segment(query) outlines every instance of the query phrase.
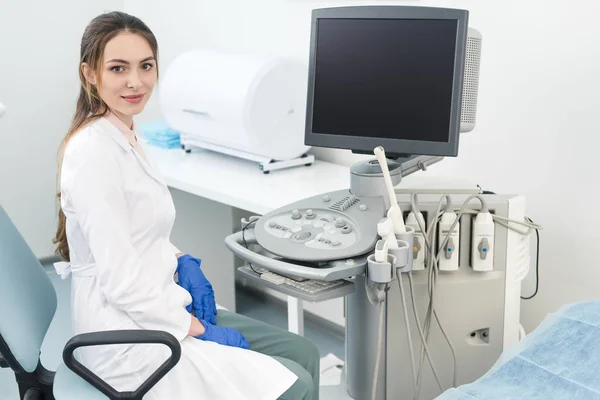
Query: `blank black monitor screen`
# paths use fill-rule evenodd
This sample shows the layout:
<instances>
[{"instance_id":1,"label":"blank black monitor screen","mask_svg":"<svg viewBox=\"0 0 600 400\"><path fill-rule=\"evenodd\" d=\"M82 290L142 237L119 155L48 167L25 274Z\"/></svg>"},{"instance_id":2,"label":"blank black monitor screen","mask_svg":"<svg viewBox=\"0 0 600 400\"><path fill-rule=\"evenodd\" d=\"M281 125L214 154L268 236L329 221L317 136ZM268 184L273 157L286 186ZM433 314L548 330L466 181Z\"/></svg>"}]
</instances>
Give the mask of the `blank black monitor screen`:
<instances>
[{"instance_id":1,"label":"blank black monitor screen","mask_svg":"<svg viewBox=\"0 0 600 400\"><path fill-rule=\"evenodd\" d=\"M316 43L312 130L316 134L344 135L361 137L415 140L434 142L449 142L449 137L458 21L447 19L333 19L323 18L318 20Z\"/></svg>"}]
</instances>

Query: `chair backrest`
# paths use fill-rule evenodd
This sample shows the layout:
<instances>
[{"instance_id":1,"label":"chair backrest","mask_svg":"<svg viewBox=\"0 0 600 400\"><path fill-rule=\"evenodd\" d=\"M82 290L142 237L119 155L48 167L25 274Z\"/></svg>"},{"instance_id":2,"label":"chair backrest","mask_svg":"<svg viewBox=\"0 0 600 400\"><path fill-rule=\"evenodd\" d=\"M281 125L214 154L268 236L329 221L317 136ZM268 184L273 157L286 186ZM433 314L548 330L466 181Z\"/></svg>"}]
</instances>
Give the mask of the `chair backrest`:
<instances>
[{"instance_id":1,"label":"chair backrest","mask_svg":"<svg viewBox=\"0 0 600 400\"><path fill-rule=\"evenodd\" d=\"M46 272L24 239L3 208L0 205L0 335L10 351L23 370L33 372L36 368L38 363L43 340L56 311L57 303L56 292Z\"/></svg>"}]
</instances>

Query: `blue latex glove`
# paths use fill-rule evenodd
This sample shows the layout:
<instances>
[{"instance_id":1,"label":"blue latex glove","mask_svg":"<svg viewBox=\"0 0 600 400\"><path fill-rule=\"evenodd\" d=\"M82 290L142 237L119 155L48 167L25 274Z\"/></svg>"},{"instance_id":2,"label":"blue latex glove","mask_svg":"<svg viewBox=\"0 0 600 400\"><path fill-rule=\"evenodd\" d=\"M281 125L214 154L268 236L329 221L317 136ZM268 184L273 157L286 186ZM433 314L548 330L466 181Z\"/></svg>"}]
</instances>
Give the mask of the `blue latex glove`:
<instances>
[{"instance_id":1,"label":"blue latex glove","mask_svg":"<svg viewBox=\"0 0 600 400\"><path fill-rule=\"evenodd\" d=\"M205 333L197 338L201 340L214 342L228 346L246 349L250 349L250 347L244 336L238 331L233 328L216 326L206 322L204 319L199 321L204 325L206 330Z\"/></svg>"},{"instance_id":2,"label":"blue latex glove","mask_svg":"<svg viewBox=\"0 0 600 400\"><path fill-rule=\"evenodd\" d=\"M188 291L192 297L192 303L186 307L188 312L192 313L192 306L195 311L195 316L199 319L205 320L210 324L216 325L216 319L217 311L214 293L212 286L205 276L200 267L201 261L188 254L186 254L178 258L178 264L177 269L179 280L179 285Z\"/></svg>"}]
</instances>

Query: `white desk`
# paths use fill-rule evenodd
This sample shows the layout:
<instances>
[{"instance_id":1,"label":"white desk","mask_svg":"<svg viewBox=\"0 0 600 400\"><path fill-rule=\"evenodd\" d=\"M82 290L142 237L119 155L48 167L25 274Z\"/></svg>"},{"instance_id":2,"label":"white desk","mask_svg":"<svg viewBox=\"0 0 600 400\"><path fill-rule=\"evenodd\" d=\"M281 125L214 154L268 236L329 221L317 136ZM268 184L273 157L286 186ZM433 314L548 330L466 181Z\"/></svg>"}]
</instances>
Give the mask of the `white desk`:
<instances>
[{"instance_id":1,"label":"white desk","mask_svg":"<svg viewBox=\"0 0 600 400\"><path fill-rule=\"evenodd\" d=\"M261 215L298 200L331 191L349 188L350 182L350 168L317 160L310 168L305 166L275 171L265 174L259 170L256 163L220 154L202 150L193 150L190 154L178 149L167 150L145 144L144 148L152 162L160 169L170 187L223 204ZM288 296L288 312L289 330L303 335L303 307L300 300Z\"/></svg>"},{"instance_id":2,"label":"white desk","mask_svg":"<svg viewBox=\"0 0 600 400\"><path fill-rule=\"evenodd\" d=\"M144 146L151 160L161 171L169 186L186 192L261 215L298 200L331 191L349 188L350 182L349 168L344 166L318 160L313 165L275 171L265 174L259 170L256 163L208 151L194 150L189 154L177 149L167 150L148 145Z\"/></svg>"}]
</instances>

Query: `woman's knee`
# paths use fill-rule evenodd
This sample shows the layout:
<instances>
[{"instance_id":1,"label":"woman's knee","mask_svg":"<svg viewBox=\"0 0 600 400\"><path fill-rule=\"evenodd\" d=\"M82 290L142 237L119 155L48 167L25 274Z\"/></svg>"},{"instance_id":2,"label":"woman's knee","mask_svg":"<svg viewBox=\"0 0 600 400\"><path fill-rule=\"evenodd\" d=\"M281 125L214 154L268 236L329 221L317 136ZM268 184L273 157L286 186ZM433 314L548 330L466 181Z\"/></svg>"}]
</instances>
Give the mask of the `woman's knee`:
<instances>
[{"instance_id":1,"label":"woman's knee","mask_svg":"<svg viewBox=\"0 0 600 400\"><path fill-rule=\"evenodd\" d=\"M297 357L302 360L305 360L306 362L301 363L304 367L308 363L317 363L320 359L320 355L319 351L317 347L313 342L309 340L304 337L298 335L294 335L295 337L290 345Z\"/></svg>"}]
</instances>

